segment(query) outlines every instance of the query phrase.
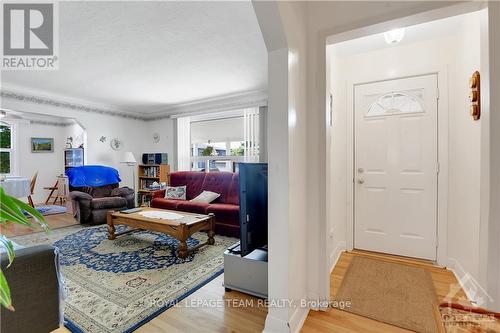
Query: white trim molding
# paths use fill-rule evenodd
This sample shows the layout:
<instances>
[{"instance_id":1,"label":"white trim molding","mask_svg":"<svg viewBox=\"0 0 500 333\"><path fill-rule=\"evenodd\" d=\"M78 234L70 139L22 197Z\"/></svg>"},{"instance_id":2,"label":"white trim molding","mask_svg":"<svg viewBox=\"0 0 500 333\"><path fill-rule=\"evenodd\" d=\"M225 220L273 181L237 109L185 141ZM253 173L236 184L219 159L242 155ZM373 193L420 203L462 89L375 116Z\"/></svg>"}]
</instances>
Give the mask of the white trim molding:
<instances>
[{"instance_id":1,"label":"white trim molding","mask_svg":"<svg viewBox=\"0 0 500 333\"><path fill-rule=\"evenodd\" d=\"M18 101L34 104L44 105L48 105L53 107L69 109L82 112L102 114L133 119L140 120L146 120L146 117L136 116L122 112L116 111L84 104L70 102L58 99L49 98L36 95L32 95L15 91L1 89L0 93L0 97L7 99L14 99Z\"/></svg>"},{"instance_id":2,"label":"white trim molding","mask_svg":"<svg viewBox=\"0 0 500 333\"><path fill-rule=\"evenodd\" d=\"M267 93L264 91L251 91L242 93L228 95L205 99L176 105L157 113L152 114L151 120L169 117L174 118L186 116L193 116L202 114L220 112L232 110L236 110L255 107L267 106Z\"/></svg>"},{"instance_id":3,"label":"white trim molding","mask_svg":"<svg viewBox=\"0 0 500 333\"><path fill-rule=\"evenodd\" d=\"M289 326L290 328L290 332L295 333L299 333L307 318L310 309L307 307L303 307L299 305L295 309L293 313L290 318ZM302 299L306 299L304 296Z\"/></svg>"},{"instance_id":4,"label":"white trim molding","mask_svg":"<svg viewBox=\"0 0 500 333\"><path fill-rule=\"evenodd\" d=\"M84 101L80 101L64 97L54 96L24 91L22 92L16 89L4 88L0 92L0 97L7 99L12 99L23 102L32 104L47 105L52 107L69 109L81 112L94 113L145 121L151 121L168 118L174 118L193 115L202 114L254 107L267 106L267 93L264 91L252 91L216 97L175 105L158 112L139 114L129 110L121 110L113 106L103 106Z\"/></svg>"},{"instance_id":5,"label":"white trim molding","mask_svg":"<svg viewBox=\"0 0 500 333\"><path fill-rule=\"evenodd\" d=\"M437 203L437 216L436 261L438 265L445 266L447 261L448 199L449 165L448 166L449 146L448 138L449 134L449 125L448 80L448 66L439 66L423 72L409 72L404 75L393 76L389 75L380 78L378 81L382 81L436 74L437 78L439 94L437 107L438 127L438 143L437 141L439 171L437 175L438 192ZM354 135L354 106L352 101L354 101L354 87L359 84L363 84L367 82L347 82L347 101L349 101L347 112L347 156L353 156L347 159L347 179L354 179L354 154L355 150ZM354 211L354 185L353 181L347 181L347 201L348 205L346 227L346 237L347 241L346 248L349 252L355 248L354 240L354 226L355 222Z\"/></svg>"},{"instance_id":6,"label":"white trim molding","mask_svg":"<svg viewBox=\"0 0 500 333\"><path fill-rule=\"evenodd\" d=\"M346 242L344 241L340 241L333 250L330 255L330 274L332 273L342 253L346 251Z\"/></svg>"}]
</instances>

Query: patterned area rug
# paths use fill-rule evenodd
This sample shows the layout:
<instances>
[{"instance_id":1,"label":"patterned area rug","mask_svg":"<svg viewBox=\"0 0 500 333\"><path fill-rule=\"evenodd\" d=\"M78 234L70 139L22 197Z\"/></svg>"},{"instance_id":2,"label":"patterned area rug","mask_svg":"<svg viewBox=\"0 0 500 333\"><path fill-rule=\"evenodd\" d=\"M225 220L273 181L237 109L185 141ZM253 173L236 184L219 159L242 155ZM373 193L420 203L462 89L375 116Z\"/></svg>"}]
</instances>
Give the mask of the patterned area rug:
<instances>
[{"instance_id":1,"label":"patterned area rug","mask_svg":"<svg viewBox=\"0 0 500 333\"><path fill-rule=\"evenodd\" d=\"M446 333L493 333L500 332L500 318L496 318L492 315L476 313L462 310L444 307L440 308L442 321L445 327Z\"/></svg>"},{"instance_id":2,"label":"patterned area rug","mask_svg":"<svg viewBox=\"0 0 500 333\"><path fill-rule=\"evenodd\" d=\"M107 230L105 226L89 227L73 226L54 230L49 234L40 233L13 238L17 243L26 246L41 244L53 244L60 249L61 270L65 280L67 293L64 310L67 327L74 332L130 332L147 322L190 294L223 272L223 251L236 242L235 238L216 236L214 246L204 246L183 260L178 258L175 253L178 243L176 239L161 233L142 231L124 235L112 241L107 239ZM197 233L187 241L190 247L207 240L206 233ZM117 228L118 232L125 230L122 226Z\"/></svg>"},{"instance_id":3,"label":"patterned area rug","mask_svg":"<svg viewBox=\"0 0 500 333\"><path fill-rule=\"evenodd\" d=\"M38 211L43 215L45 216L57 214L61 214L66 213L67 210L65 206L55 205L43 205L45 206L41 206L35 207L37 211Z\"/></svg>"}]
</instances>

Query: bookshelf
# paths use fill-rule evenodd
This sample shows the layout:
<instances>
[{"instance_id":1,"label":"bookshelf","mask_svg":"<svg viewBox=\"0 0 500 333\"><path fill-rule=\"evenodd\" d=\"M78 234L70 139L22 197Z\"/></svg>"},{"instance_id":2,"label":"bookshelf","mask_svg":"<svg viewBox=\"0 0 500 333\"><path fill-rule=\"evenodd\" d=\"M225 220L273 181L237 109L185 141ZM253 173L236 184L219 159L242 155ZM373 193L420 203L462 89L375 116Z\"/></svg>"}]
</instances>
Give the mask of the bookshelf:
<instances>
[{"instance_id":1,"label":"bookshelf","mask_svg":"<svg viewBox=\"0 0 500 333\"><path fill-rule=\"evenodd\" d=\"M150 200L154 190L149 188L154 182L170 184L170 166L167 164L139 164L138 167L138 191L139 203L143 204Z\"/></svg>"}]
</instances>

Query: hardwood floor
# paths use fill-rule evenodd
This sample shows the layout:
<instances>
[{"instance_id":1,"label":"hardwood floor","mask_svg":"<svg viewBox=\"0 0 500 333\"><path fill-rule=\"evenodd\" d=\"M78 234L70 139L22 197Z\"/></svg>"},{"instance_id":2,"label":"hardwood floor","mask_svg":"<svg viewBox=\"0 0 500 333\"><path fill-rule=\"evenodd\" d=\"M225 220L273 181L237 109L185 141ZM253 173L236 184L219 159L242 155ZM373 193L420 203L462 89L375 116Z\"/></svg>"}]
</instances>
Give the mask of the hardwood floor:
<instances>
[{"instance_id":1,"label":"hardwood floor","mask_svg":"<svg viewBox=\"0 0 500 333\"><path fill-rule=\"evenodd\" d=\"M221 275L185 299L180 306L169 309L140 328L135 332L144 333L183 332L261 332L264 327L267 309L259 305L256 298L235 291L225 292L222 284L224 275ZM409 331L360 316L336 309L331 309L327 311L310 311L301 332L376 333L400 333ZM430 272L438 298L443 299L449 290L450 286L458 283L451 271L434 266L431 262L407 258L360 251L352 252L344 252L340 257L331 275L330 281L331 295L334 296L339 288L347 268L354 256L368 256L374 259L395 262L407 265L422 267ZM45 217L52 229L73 225L77 223L70 214L59 214ZM10 237L35 232L40 230L15 226L1 231ZM204 307L190 307L181 305L201 301L217 303L224 305L219 307L208 306ZM255 302L253 307L238 306L250 300ZM54 333L66 333L70 331L62 327ZM461 289L455 297L465 297L465 293Z\"/></svg>"},{"instance_id":2,"label":"hardwood floor","mask_svg":"<svg viewBox=\"0 0 500 333\"><path fill-rule=\"evenodd\" d=\"M72 215L68 213L62 214L57 214L45 216L45 218L51 230L52 229L56 229L73 225L78 224L78 222L74 219ZM23 226L15 224L11 224L7 226L0 227L2 233L8 237L20 236L23 235L42 231L41 227L35 226L34 228L30 228Z\"/></svg>"},{"instance_id":3,"label":"hardwood floor","mask_svg":"<svg viewBox=\"0 0 500 333\"><path fill-rule=\"evenodd\" d=\"M136 331L140 333L191 332L261 332L264 326L267 309L260 307L249 308L243 307L226 307L219 308L171 308ZM332 309L326 312L310 311L301 332L368 333L405 333L410 331L343 311ZM354 256L369 256L376 259L394 262L414 266L422 267L431 273L437 296L442 299L447 295L450 286L457 282L452 272L435 266L429 262L392 256L355 251L342 254L331 276L331 296L335 295L341 283L346 270ZM256 299L250 296L236 292L225 293L222 285L223 277L220 276L187 298L186 301L207 299L214 300L241 300ZM60 328L57 333L69 332L66 328ZM466 297L461 289L457 296Z\"/></svg>"},{"instance_id":4,"label":"hardwood floor","mask_svg":"<svg viewBox=\"0 0 500 333\"><path fill-rule=\"evenodd\" d=\"M222 285L223 279L223 275L221 275L188 297L181 303L179 307L174 307L169 309L139 328L134 332L141 333L194 332L239 332L246 333L261 332L264 327L265 320L267 313L267 308L258 305L258 299L248 295L234 291L229 292L225 292ZM217 304L223 303L224 307L186 307L185 304L190 305L197 301L210 302ZM62 327L52 333L69 333L70 331L64 327ZM239 306L249 301L253 301L255 306L251 307Z\"/></svg>"},{"instance_id":5,"label":"hardwood floor","mask_svg":"<svg viewBox=\"0 0 500 333\"><path fill-rule=\"evenodd\" d=\"M331 309L327 311L310 311L301 332L326 332L359 333L401 333L410 331L337 309ZM374 259L398 263L406 265L421 267L430 272L435 288L438 299L443 300L449 292L449 288L459 283L452 272L444 268L437 267L432 263L424 260L420 260L355 250L355 251L342 253L331 275L330 284L330 293L333 298L340 286L346 270L354 256L366 256ZM456 300L461 297L466 298L464 291L461 289L455 296Z\"/></svg>"}]
</instances>

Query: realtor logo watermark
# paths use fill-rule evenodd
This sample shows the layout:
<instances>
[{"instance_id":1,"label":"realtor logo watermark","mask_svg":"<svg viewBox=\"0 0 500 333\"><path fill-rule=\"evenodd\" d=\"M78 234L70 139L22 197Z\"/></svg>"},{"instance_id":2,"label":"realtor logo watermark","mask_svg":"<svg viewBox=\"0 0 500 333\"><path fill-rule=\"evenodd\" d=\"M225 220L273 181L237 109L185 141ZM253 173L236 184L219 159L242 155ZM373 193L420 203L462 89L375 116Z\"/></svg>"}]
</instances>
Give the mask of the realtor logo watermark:
<instances>
[{"instance_id":1,"label":"realtor logo watermark","mask_svg":"<svg viewBox=\"0 0 500 333\"><path fill-rule=\"evenodd\" d=\"M3 30L2 35L2 70L54 70L58 69L58 53L59 49L58 30L58 7L56 2L41 2L31 3L9 2L2 5Z\"/></svg>"}]
</instances>

